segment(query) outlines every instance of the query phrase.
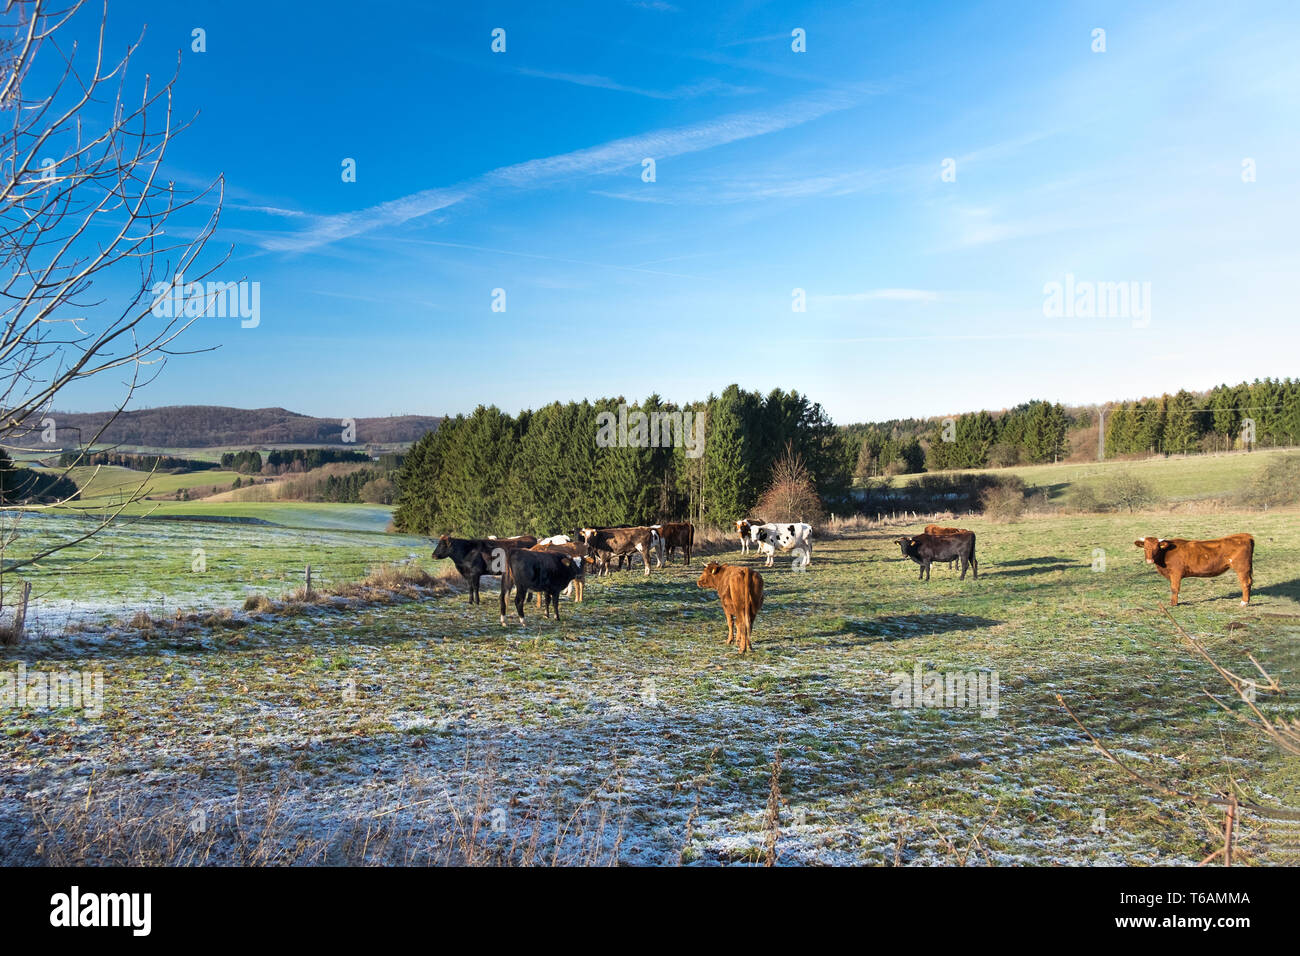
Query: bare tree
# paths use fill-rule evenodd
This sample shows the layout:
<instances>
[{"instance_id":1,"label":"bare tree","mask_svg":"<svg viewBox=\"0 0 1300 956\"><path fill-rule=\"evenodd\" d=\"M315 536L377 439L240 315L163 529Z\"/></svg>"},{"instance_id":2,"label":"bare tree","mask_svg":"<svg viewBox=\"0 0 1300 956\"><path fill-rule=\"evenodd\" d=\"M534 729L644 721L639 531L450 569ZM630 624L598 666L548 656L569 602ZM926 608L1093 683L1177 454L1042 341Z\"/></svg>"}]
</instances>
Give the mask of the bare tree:
<instances>
[{"instance_id":1,"label":"bare tree","mask_svg":"<svg viewBox=\"0 0 1300 956\"><path fill-rule=\"evenodd\" d=\"M807 467L802 456L795 452L791 443L787 442L785 450L773 465L771 479L758 504L758 509L775 521L798 521L819 522L823 516L822 504L815 487L814 477Z\"/></svg>"},{"instance_id":2,"label":"bare tree","mask_svg":"<svg viewBox=\"0 0 1300 956\"><path fill-rule=\"evenodd\" d=\"M156 288L178 276L201 282L225 261L224 255L207 268L194 268L217 224L223 189L221 178L198 193L183 194L160 174L169 143L188 123L177 123L172 111L175 74L159 85L146 73L138 84L127 78L143 34L118 58L105 54L106 2L94 32L81 28L83 0L54 9L42 0L6 0L0 20L0 308L0 446L16 448L47 427L54 400L69 385L96 377L119 375L123 392L114 412L95 435L78 437L78 448L90 448L138 390L155 378L170 355L180 354L175 341L200 315L174 315ZM25 567L96 534L139 495L126 497L91 530L12 558L8 553L17 538L15 526L0 532L0 575ZM93 46L68 39L75 31L94 38Z\"/></svg>"}]
</instances>

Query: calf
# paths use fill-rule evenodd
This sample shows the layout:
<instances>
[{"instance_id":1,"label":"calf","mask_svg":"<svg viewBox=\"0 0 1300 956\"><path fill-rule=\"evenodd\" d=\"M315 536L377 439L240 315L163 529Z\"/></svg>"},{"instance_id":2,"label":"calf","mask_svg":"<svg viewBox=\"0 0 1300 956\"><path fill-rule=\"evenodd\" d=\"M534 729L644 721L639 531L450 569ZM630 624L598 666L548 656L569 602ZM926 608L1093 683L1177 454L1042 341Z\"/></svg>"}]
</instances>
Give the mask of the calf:
<instances>
[{"instance_id":1,"label":"calf","mask_svg":"<svg viewBox=\"0 0 1300 956\"><path fill-rule=\"evenodd\" d=\"M900 546L903 557L909 558L920 565L918 579L930 580L930 565L934 561L960 560L961 564L960 580L964 580L968 566L972 569L974 579L978 579L978 564L975 555L975 534L968 531L960 531L955 534L938 535L926 534L899 537L896 541Z\"/></svg>"},{"instance_id":2,"label":"calf","mask_svg":"<svg viewBox=\"0 0 1300 956\"><path fill-rule=\"evenodd\" d=\"M480 580L483 575L503 573L505 554L521 546L512 542L519 540L526 540L528 536L523 536L519 539L464 539L441 535L433 552L433 557L438 559L449 558L470 586L470 604L481 603L480 592Z\"/></svg>"},{"instance_id":3,"label":"calf","mask_svg":"<svg viewBox=\"0 0 1300 956\"><path fill-rule=\"evenodd\" d=\"M644 574L650 575L649 555L658 549L659 534L649 527L630 527L626 528L584 528L579 531L579 535L592 551L603 573L608 573L610 558L637 555L642 558Z\"/></svg>"},{"instance_id":4,"label":"calf","mask_svg":"<svg viewBox=\"0 0 1300 956\"><path fill-rule=\"evenodd\" d=\"M724 565L709 561L696 583L702 589L715 590L719 595L728 626L727 644L735 643L739 653L743 654L752 648L752 626L763 603L763 579L761 574L748 568Z\"/></svg>"},{"instance_id":5,"label":"calf","mask_svg":"<svg viewBox=\"0 0 1300 956\"><path fill-rule=\"evenodd\" d=\"M760 519L741 519L736 521L736 527L740 538L741 550L742 555L750 552L752 542L751 529L766 524Z\"/></svg>"},{"instance_id":6,"label":"calf","mask_svg":"<svg viewBox=\"0 0 1300 956\"><path fill-rule=\"evenodd\" d=\"M502 627L506 625L506 597L511 585L515 588L515 606L520 625L525 625L524 606L529 590L541 591L545 596L546 615L549 619L550 607L554 605L557 623L560 619L559 606L559 593L578 575L581 562L567 555L548 551L513 550L506 555L504 572L501 577L500 600L500 620Z\"/></svg>"},{"instance_id":7,"label":"calf","mask_svg":"<svg viewBox=\"0 0 1300 956\"><path fill-rule=\"evenodd\" d=\"M1178 604L1181 580L1185 577L1216 577L1231 568L1236 572L1242 591L1241 605L1246 606L1249 601L1252 583L1254 539L1250 534L1240 533L1214 540L1166 539L1148 536L1133 543L1144 550L1146 562L1155 566L1157 571L1169 581L1171 586L1171 607Z\"/></svg>"},{"instance_id":8,"label":"calf","mask_svg":"<svg viewBox=\"0 0 1300 956\"><path fill-rule=\"evenodd\" d=\"M766 556L765 566L773 567L776 550L800 552L802 560L801 566L806 568L811 562L811 544L812 526L804 523L775 524L769 523L751 527L751 536L757 545L759 553Z\"/></svg>"}]
</instances>

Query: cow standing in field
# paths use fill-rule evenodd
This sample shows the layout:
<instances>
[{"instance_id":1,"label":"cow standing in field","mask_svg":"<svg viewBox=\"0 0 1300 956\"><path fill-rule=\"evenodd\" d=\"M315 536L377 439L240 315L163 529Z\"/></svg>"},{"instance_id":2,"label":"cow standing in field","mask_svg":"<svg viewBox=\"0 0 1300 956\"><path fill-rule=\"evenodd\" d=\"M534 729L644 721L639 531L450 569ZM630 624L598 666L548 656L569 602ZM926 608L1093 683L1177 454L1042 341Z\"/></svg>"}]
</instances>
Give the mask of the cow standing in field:
<instances>
[{"instance_id":1,"label":"cow standing in field","mask_svg":"<svg viewBox=\"0 0 1300 956\"><path fill-rule=\"evenodd\" d=\"M936 524L929 524L924 529L924 533L934 535L947 535L963 533L974 533L964 529L950 527L940 526ZM947 562L950 570L956 558Z\"/></svg>"},{"instance_id":2,"label":"cow standing in field","mask_svg":"<svg viewBox=\"0 0 1300 956\"><path fill-rule=\"evenodd\" d=\"M741 519L736 521L736 527L739 535L742 554L746 554L750 551L753 540L751 536L751 529L762 526L767 523L759 519Z\"/></svg>"},{"instance_id":3,"label":"cow standing in field","mask_svg":"<svg viewBox=\"0 0 1300 956\"><path fill-rule=\"evenodd\" d=\"M1144 550L1146 563L1154 565L1157 571L1169 581L1171 586L1171 607L1178 604L1181 580L1185 577L1213 577L1223 574L1230 568L1236 572L1242 591L1241 606L1247 606L1252 585L1254 539L1250 534L1240 533L1214 540L1167 539L1148 536L1133 543Z\"/></svg>"},{"instance_id":4,"label":"cow standing in field","mask_svg":"<svg viewBox=\"0 0 1300 956\"><path fill-rule=\"evenodd\" d=\"M697 587L714 590L718 593L726 617L728 628L727 644L736 643L738 653L743 654L752 648L752 626L762 606L764 585L762 575L751 569L708 562L697 582Z\"/></svg>"},{"instance_id":5,"label":"cow standing in field","mask_svg":"<svg viewBox=\"0 0 1300 956\"><path fill-rule=\"evenodd\" d=\"M541 592L544 596L547 618L553 604L558 624L560 619L559 594L580 572L581 562L565 554L546 551L514 550L506 555L504 571L501 578L500 597L500 620L502 627L506 625L506 596L511 587L515 588L515 606L520 625L525 626L524 607L529 590Z\"/></svg>"},{"instance_id":6,"label":"cow standing in field","mask_svg":"<svg viewBox=\"0 0 1300 956\"><path fill-rule=\"evenodd\" d=\"M577 561L578 569L576 575L565 589L565 593L572 592L575 603L582 603L584 594L585 576L588 566L595 563L586 544L579 542L568 542L566 536L555 537L566 537L566 541L557 543L546 543L554 539L545 539L529 550L535 552L543 552L567 555ZM538 609L542 609L544 593L538 591L537 599Z\"/></svg>"},{"instance_id":7,"label":"cow standing in field","mask_svg":"<svg viewBox=\"0 0 1300 956\"><path fill-rule=\"evenodd\" d=\"M608 573L611 559L638 555L642 558L644 575L650 575L649 555L658 548L659 534L648 527L629 527L625 528L583 528L578 534L591 550L602 573Z\"/></svg>"},{"instance_id":8,"label":"cow standing in field","mask_svg":"<svg viewBox=\"0 0 1300 956\"><path fill-rule=\"evenodd\" d=\"M661 544L660 549L670 558L675 548L681 548L684 555L684 564L689 566L692 554L694 534L694 525L685 522L651 526L659 533Z\"/></svg>"},{"instance_id":9,"label":"cow standing in field","mask_svg":"<svg viewBox=\"0 0 1300 956\"><path fill-rule=\"evenodd\" d=\"M796 523L780 524L768 523L751 527L751 535L760 554L766 556L765 567L773 567L776 549L786 552L793 551L799 552L801 559L801 567L807 568L811 561L811 546L812 526L805 523Z\"/></svg>"},{"instance_id":10,"label":"cow standing in field","mask_svg":"<svg viewBox=\"0 0 1300 956\"><path fill-rule=\"evenodd\" d=\"M505 539L488 538L484 539L464 539L441 535L432 555L437 559L449 558L469 585L471 605L481 603L480 592L480 580L482 576L502 573L506 556L510 551L535 544L537 540L531 536Z\"/></svg>"},{"instance_id":11,"label":"cow standing in field","mask_svg":"<svg viewBox=\"0 0 1300 956\"><path fill-rule=\"evenodd\" d=\"M900 544L902 556L910 559L920 565L918 579L930 580L931 563L935 561L959 560L961 564L960 580L964 580L968 566L972 570L974 578L978 579L978 564L975 554L975 536L973 532L960 531L955 534L936 535L926 534L899 537L895 542Z\"/></svg>"}]
</instances>

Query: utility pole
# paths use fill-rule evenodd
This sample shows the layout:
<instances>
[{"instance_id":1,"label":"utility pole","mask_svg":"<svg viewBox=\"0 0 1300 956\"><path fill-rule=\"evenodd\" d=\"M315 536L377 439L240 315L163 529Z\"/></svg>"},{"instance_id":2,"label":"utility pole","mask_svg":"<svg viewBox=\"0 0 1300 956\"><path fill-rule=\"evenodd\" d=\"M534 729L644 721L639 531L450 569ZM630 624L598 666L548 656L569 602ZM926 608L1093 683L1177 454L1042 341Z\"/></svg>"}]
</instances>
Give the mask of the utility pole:
<instances>
[{"instance_id":1,"label":"utility pole","mask_svg":"<svg viewBox=\"0 0 1300 956\"><path fill-rule=\"evenodd\" d=\"M1105 455L1105 414L1109 411L1111 406L1107 404L1100 409L1099 416L1098 445L1098 461L1104 461Z\"/></svg>"}]
</instances>

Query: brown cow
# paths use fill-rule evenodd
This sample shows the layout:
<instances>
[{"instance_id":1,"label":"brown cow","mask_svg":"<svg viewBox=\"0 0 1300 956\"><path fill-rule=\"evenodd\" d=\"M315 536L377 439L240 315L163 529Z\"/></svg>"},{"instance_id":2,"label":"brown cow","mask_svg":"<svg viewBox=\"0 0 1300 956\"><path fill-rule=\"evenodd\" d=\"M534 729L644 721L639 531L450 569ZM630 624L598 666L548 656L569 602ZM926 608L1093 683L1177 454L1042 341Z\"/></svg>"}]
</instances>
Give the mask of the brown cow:
<instances>
[{"instance_id":1,"label":"brown cow","mask_svg":"<svg viewBox=\"0 0 1300 956\"><path fill-rule=\"evenodd\" d=\"M1214 540L1165 539L1148 536L1133 543L1143 549L1147 563L1155 565L1157 571L1170 582L1172 592L1171 607L1178 604L1181 580L1185 577L1216 577L1231 568L1236 572L1242 591L1241 606L1248 605L1252 582L1254 539L1250 534L1240 533Z\"/></svg>"},{"instance_id":2,"label":"brown cow","mask_svg":"<svg viewBox=\"0 0 1300 956\"><path fill-rule=\"evenodd\" d=\"M940 526L935 524L931 524L926 526L923 533L935 535L947 535L963 533L971 533L965 529Z\"/></svg>"},{"instance_id":3,"label":"brown cow","mask_svg":"<svg viewBox=\"0 0 1300 956\"><path fill-rule=\"evenodd\" d=\"M656 548L659 534L648 527L621 527L617 528L582 528L577 533L590 549L602 573L609 573L609 558L625 556L638 555L642 558L644 575L650 575L649 556Z\"/></svg>"},{"instance_id":4,"label":"brown cow","mask_svg":"<svg viewBox=\"0 0 1300 956\"><path fill-rule=\"evenodd\" d=\"M522 548L529 549L537 545L538 541L536 536L524 534L510 537L500 538L496 536L489 536L486 540L500 544L508 548Z\"/></svg>"},{"instance_id":5,"label":"brown cow","mask_svg":"<svg viewBox=\"0 0 1300 956\"><path fill-rule=\"evenodd\" d=\"M728 626L728 644L735 643L739 653L743 654L752 648L752 626L763 603L763 578L758 572L745 568L708 562L697 582L697 587L718 591Z\"/></svg>"},{"instance_id":6,"label":"brown cow","mask_svg":"<svg viewBox=\"0 0 1300 956\"><path fill-rule=\"evenodd\" d=\"M751 549L752 540L751 533L751 528L760 526L767 523L760 519L749 518L745 519L740 519L736 521L736 526L740 541L742 554L748 553Z\"/></svg>"},{"instance_id":7,"label":"brown cow","mask_svg":"<svg viewBox=\"0 0 1300 956\"><path fill-rule=\"evenodd\" d=\"M694 526L687 522L659 524L651 527L659 532L661 543L661 549L665 551L667 557L671 557L673 550L680 547L684 554L684 563L689 566L693 548Z\"/></svg>"}]
</instances>

